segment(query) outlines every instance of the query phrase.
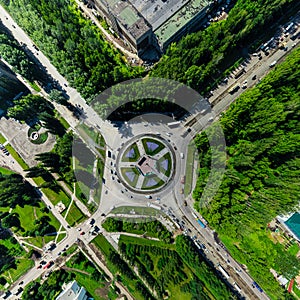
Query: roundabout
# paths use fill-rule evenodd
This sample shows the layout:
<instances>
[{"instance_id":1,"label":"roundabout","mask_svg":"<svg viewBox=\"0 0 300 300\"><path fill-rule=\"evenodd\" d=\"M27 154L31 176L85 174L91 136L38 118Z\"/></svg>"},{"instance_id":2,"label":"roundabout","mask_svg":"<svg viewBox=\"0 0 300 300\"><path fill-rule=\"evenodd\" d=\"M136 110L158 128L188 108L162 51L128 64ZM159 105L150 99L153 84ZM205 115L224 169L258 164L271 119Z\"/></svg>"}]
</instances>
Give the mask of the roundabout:
<instances>
[{"instance_id":1,"label":"roundabout","mask_svg":"<svg viewBox=\"0 0 300 300\"><path fill-rule=\"evenodd\" d=\"M117 159L117 171L120 179L125 186L132 191L142 193L155 192L159 191L167 185L172 178L175 165L175 156L169 143L161 137L154 135L146 134L148 135L141 135L132 139L126 143L120 152Z\"/></svg>"}]
</instances>

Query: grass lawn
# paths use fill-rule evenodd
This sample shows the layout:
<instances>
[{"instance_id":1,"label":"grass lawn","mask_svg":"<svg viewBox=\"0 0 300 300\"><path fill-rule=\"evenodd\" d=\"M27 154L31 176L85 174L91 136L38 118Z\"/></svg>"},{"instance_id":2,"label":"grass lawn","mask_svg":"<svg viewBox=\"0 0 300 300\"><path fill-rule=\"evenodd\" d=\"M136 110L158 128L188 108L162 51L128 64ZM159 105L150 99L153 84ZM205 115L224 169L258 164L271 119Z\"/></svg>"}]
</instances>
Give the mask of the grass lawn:
<instances>
[{"instance_id":1,"label":"grass lawn","mask_svg":"<svg viewBox=\"0 0 300 300\"><path fill-rule=\"evenodd\" d=\"M98 159L97 162L97 174L96 174L99 179L98 184L98 186L97 186L93 196L96 203L99 204L100 202L101 195L102 189L102 182L101 178L103 178L104 168L104 162L100 159Z\"/></svg>"},{"instance_id":2,"label":"grass lawn","mask_svg":"<svg viewBox=\"0 0 300 300\"><path fill-rule=\"evenodd\" d=\"M23 169L26 169L30 167L26 164L26 163L14 149L10 144L8 144L5 146L6 148L15 160L20 164Z\"/></svg>"},{"instance_id":3,"label":"grass lawn","mask_svg":"<svg viewBox=\"0 0 300 300\"><path fill-rule=\"evenodd\" d=\"M96 238L92 240L92 243L106 256L108 256L112 251L116 251L114 249L104 236L101 234L96 237Z\"/></svg>"},{"instance_id":4,"label":"grass lawn","mask_svg":"<svg viewBox=\"0 0 300 300\"><path fill-rule=\"evenodd\" d=\"M162 157L158 160L158 164L160 173L166 174L164 175L168 177L170 176L173 165L172 166L172 161L170 153L169 152L167 153ZM161 167L161 163L165 160L166 160L167 158L168 162L167 170L165 170L165 169Z\"/></svg>"},{"instance_id":5,"label":"grass lawn","mask_svg":"<svg viewBox=\"0 0 300 300\"><path fill-rule=\"evenodd\" d=\"M132 222L136 224L137 223L153 222L156 219L150 218L126 218L119 217L117 218L113 218L111 219L120 220L126 222ZM133 228L132 230L127 228L124 229L124 226L122 232L132 233L134 234L143 235L145 232L145 230L135 229ZM159 238L158 237L158 232L149 232L147 231L145 235L151 237ZM106 219L104 223L102 225L105 230L109 232L111 232L111 231L107 229L106 223L108 219Z\"/></svg>"},{"instance_id":6,"label":"grass lawn","mask_svg":"<svg viewBox=\"0 0 300 300\"><path fill-rule=\"evenodd\" d=\"M300 290L298 289L296 284L294 282L293 288L294 289L292 289L295 294L296 294L299 299L300 297Z\"/></svg>"},{"instance_id":7,"label":"grass lawn","mask_svg":"<svg viewBox=\"0 0 300 300\"><path fill-rule=\"evenodd\" d=\"M154 156L152 155L154 155L158 153L166 147L159 141L155 139L148 138L144 138L143 140L142 138L142 143L145 150L146 154ZM159 146L156 149L152 150L148 148L147 143L148 142L150 142L155 144Z\"/></svg>"},{"instance_id":8,"label":"grass lawn","mask_svg":"<svg viewBox=\"0 0 300 300\"><path fill-rule=\"evenodd\" d=\"M140 158L140 154L136 143L133 144L127 148L122 157L122 162L135 162ZM126 157L127 153L129 153L132 148L134 151L134 153L132 157Z\"/></svg>"},{"instance_id":9,"label":"grass lawn","mask_svg":"<svg viewBox=\"0 0 300 300\"><path fill-rule=\"evenodd\" d=\"M0 143L3 144L7 141L6 140L2 134L0 132Z\"/></svg>"},{"instance_id":10,"label":"grass lawn","mask_svg":"<svg viewBox=\"0 0 300 300\"><path fill-rule=\"evenodd\" d=\"M149 190L156 189L164 185L166 183L162 180L160 180L160 178L154 174L152 175L150 175L146 177L145 178L142 185L141 189L144 190ZM152 177L157 183L155 185L151 186L147 186L148 181L151 179Z\"/></svg>"},{"instance_id":11,"label":"grass lawn","mask_svg":"<svg viewBox=\"0 0 300 300\"><path fill-rule=\"evenodd\" d=\"M141 245L150 245L168 249L173 250L175 250L175 244L167 244L161 241L150 240L143 238L134 237L132 236L120 235L119 243L123 242L124 243L129 243Z\"/></svg>"},{"instance_id":12,"label":"grass lawn","mask_svg":"<svg viewBox=\"0 0 300 300\"><path fill-rule=\"evenodd\" d=\"M96 291L99 289L103 288L105 285L105 283L94 280L90 273L90 275L83 274L79 272L72 272L77 275L76 276L75 280L79 283L79 285L84 287L95 300L103 300L103 298L98 295Z\"/></svg>"},{"instance_id":13,"label":"grass lawn","mask_svg":"<svg viewBox=\"0 0 300 300\"><path fill-rule=\"evenodd\" d=\"M51 202L55 205L60 202L61 202L67 207L68 207L71 201L71 200L67 194L61 189L57 192L52 190L53 189L47 188L42 188L41 190Z\"/></svg>"},{"instance_id":14,"label":"grass lawn","mask_svg":"<svg viewBox=\"0 0 300 300\"><path fill-rule=\"evenodd\" d=\"M100 142L100 133L96 131L93 127L90 127L83 123L82 123L76 127L76 128L82 137L86 140L89 138L91 138L96 144L99 140Z\"/></svg>"},{"instance_id":15,"label":"grass lawn","mask_svg":"<svg viewBox=\"0 0 300 300\"><path fill-rule=\"evenodd\" d=\"M26 258L19 258L16 260L17 268L15 269L11 268L4 272L3 276L7 276L11 277L13 283L15 281L28 271L30 269L34 266L34 262L30 259Z\"/></svg>"},{"instance_id":16,"label":"grass lawn","mask_svg":"<svg viewBox=\"0 0 300 300\"><path fill-rule=\"evenodd\" d=\"M70 226L74 226L76 223L76 225L83 221L83 220L87 218L84 215L80 210L75 203L76 202L73 202L71 207L66 218L66 220L69 224Z\"/></svg>"},{"instance_id":17,"label":"grass lawn","mask_svg":"<svg viewBox=\"0 0 300 300\"><path fill-rule=\"evenodd\" d=\"M294 256L296 256L299 251L300 250L298 245L296 244L298 243L294 243L293 245L288 248L288 252L292 254Z\"/></svg>"},{"instance_id":18,"label":"grass lawn","mask_svg":"<svg viewBox=\"0 0 300 300\"><path fill-rule=\"evenodd\" d=\"M66 237L66 233L60 233L58 237L57 242L58 243L64 239Z\"/></svg>"},{"instance_id":19,"label":"grass lawn","mask_svg":"<svg viewBox=\"0 0 300 300\"><path fill-rule=\"evenodd\" d=\"M29 270L34 264L32 260L25 257L26 256L26 252L24 250L17 241L13 238L16 243L12 242L10 238L6 238L8 239L0 239L0 245L2 245L6 247L11 250L15 257L17 257L15 261L16 267L14 268L12 267L0 274L2 276L10 283L16 280ZM1 284L0 286L0 290L3 290Z\"/></svg>"},{"instance_id":20,"label":"grass lawn","mask_svg":"<svg viewBox=\"0 0 300 300\"><path fill-rule=\"evenodd\" d=\"M23 235L26 231L30 231L34 229L36 225L34 225L33 221L37 219L39 219L43 216L48 216L50 219L49 224L55 227L56 231L59 229L60 225L59 221L55 218L51 211L47 213L41 211L41 209L45 207L44 203L41 202L39 206L40 207L35 207L28 205L23 206L25 207L21 207L17 204L16 208L12 211L18 213L20 217L21 227L25 230L22 232L18 231L17 233ZM30 243L36 246L41 248L47 243L50 241L55 239L55 235L50 235L52 236L36 237L32 237L28 239L26 239L26 242Z\"/></svg>"},{"instance_id":21,"label":"grass lawn","mask_svg":"<svg viewBox=\"0 0 300 300\"><path fill-rule=\"evenodd\" d=\"M135 167L130 168L126 167L122 167L121 170L122 175L125 180L126 180L127 184L128 184L133 187L136 187L136 183L137 184L140 173L138 171ZM133 172L135 175L132 182L129 179L126 174L126 172Z\"/></svg>"},{"instance_id":22,"label":"grass lawn","mask_svg":"<svg viewBox=\"0 0 300 300\"><path fill-rule=\"evenodd\" d=\"M186 171L185 178L184 195L187 196L191 193L192 189L193 179L194 167L195 149L196 151L195 145L193 140L188 146L188 150L186 160Z\"/></svg>"},{"instance_id":23,"label":"grass lawn","mask_svg":"<svg viewBox=\"0 0 300 300\"><path fill-rule=\"evenodd\" d=\"M0 173L5 174L3 175L8 175L16 173L6 168L2 167L0 167Z\"/></svg>"},{"instance_id":24,"label":"grass lawn","mask_svg":"<svg viewBox=\"0 0 300 300\"><path fill-rule=\"evenodd\" d=\"M66 130L70 127L69 123L62 117L59 115L56 117L58 118L60 122Z\"/></svg>"}]
</instances>

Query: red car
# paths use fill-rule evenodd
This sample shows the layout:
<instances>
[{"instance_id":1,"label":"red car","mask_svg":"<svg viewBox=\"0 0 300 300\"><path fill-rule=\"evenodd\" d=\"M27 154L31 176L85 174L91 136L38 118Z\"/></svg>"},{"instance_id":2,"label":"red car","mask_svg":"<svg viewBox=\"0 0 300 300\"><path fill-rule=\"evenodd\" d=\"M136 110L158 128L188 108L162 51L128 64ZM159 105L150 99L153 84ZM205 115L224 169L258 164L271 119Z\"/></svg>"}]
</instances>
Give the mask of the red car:
<instances>
[{"instance_id":1,"label":"red car","mask_svg":"<svg viewBox=\"0 0 300 300\"><path fill-rule=\"evenodd\" d=\"M52 264L54 262L50 261L42 268L45 269L49 268Z\"/></svg>"},{"instance_id":2,"label":"red car","mask_svg":"<svg viewBox=\"0 0 300 300\"><path fill-rule=\"evenodd\" d=\"M84 235L86 233L82 231L80 234L80 235Z\"/></svg>"}]
</instances>

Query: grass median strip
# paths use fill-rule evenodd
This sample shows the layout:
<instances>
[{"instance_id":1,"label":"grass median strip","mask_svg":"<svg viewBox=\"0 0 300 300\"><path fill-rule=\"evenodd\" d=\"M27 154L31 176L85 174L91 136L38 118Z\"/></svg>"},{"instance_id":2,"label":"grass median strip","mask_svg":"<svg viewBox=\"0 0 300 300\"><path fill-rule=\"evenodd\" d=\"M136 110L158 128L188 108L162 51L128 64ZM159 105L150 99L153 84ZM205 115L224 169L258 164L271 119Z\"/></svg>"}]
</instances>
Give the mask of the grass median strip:
<instances>
[{"instance_id":1,"label":"grass median strip","mask_svg":"<svg viewBox=\"0 0 300 300\"><path fill-rule=\"evenodd\" d=\"M7 141L6 140L2 134L0 132L0 143L3 144Z\"/></svg>"},{"instance_id":2,"label":"grass median strip","mask_svg":"<svg viewBox=\"0 0 300 300\"><path fill-rule=\"evenodd\" d=\"M30 167L26 164L26 163L21 157L10 144L8 144L5 146L6 148L15 160L20 164L23 169L26 169Z\"/></svg>"}]
</instances>

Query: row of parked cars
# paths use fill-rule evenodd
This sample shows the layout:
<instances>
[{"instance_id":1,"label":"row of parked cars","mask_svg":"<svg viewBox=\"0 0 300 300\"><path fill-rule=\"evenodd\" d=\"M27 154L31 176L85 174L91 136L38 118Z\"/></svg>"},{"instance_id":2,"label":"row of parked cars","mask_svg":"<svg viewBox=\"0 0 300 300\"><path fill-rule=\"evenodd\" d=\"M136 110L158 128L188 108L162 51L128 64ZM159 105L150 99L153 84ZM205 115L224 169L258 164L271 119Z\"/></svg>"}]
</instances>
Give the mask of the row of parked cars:
<instances>
[{"instance_id":1,"label":"row of parked cars","mask_svg":"<svg viewBox=\"0 0 300 300\"><path fill-rule=\"evenodd\" d=\"M0 148L3 152L4 154L8 156L9 154L8 150L1 144L0 143Z\"/></svg>"}]
</instances>

